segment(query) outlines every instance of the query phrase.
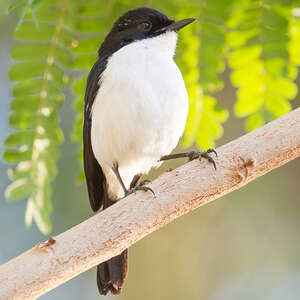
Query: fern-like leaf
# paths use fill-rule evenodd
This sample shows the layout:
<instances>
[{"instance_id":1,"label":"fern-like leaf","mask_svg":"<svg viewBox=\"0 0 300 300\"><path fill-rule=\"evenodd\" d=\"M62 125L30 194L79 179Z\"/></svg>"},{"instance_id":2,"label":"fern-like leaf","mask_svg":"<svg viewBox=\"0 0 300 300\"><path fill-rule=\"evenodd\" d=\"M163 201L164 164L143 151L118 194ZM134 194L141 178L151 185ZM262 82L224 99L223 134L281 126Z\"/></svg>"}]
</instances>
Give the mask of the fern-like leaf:
<instances>
[{"instance_id":1,"label":"fern-like leaf","mask_svg":"<svg viewBox=\"0 0 300 300\"><path fill-rule=\"evenodd\" d=\"M229 64L233 71L231 78L232 82L238 89L238 98L235 107L235 112L238 117L247 117L246 122L246 130L252 130L262 125L266 122L290 111L291 107L289 100L294 99L297 93L297 87L294 81L297 75L297 69L291 61L287 49L287 44L289 40L289 21L292 11L292 1L245 0L235 2L234 9L228 24L231 29L227 36L227 43L231 51L229 55Z\"/></svg>"},{"instance_id":2,"label":"fern-like leaf","mask_svg":"<svg viewBox=\"0 0 300 300\"><path fill-rule=\"evenodd\" d=\"M13 181L6 190L6 196L9 201L16 201L24 198L28 198L25 221L29 227L34 219L39 229L45 234L49 233L51 229L50 215L52 211L51 194L51 182L56 175L56 161L59 155L58 148L63 139L63 134L59 127L57 111L64 100L64 94L59 89L71 83L64 69L71 67L72 57L68 49L72 39L72 34L67 28L67 13L69 0L59 1L49 1L36 13L40 24L38 31L30 16L25 16L24 22L15 33L15 39L19 42L11 51L11 55L15 62L9 73L10 79L16 82L12 92L14 96L11 105L10 125L16 130L5 141L6 150L3 157L7 162L17 164L17 166L9 170L9 177Z\"/></svg>"},{"instance_id":3,"label":"fern-like leaf","mask_svg":"<svg viewBox=\"0 0 300 300\"><path fill-rule=\"evenodd\" d=\"M217 101L215 97L215 93L223 88L223 82L220 75L225 70L225 50L224 43L226 30L224 26L227 20L229 14L230 0L211 0L201 2L199 18L194 27L194 33L192 28L185 29L182 34L185 41L185 51L182 57L182 63L187 65L189 70L185 76L188 87L190 102L190 111L183 142L185 146L189 146L195 141L200 148L205 149L215 146L215 140L221 137L223 133L222 123L226 121L228 117L228 111L223 108ZM195 6L193 11L197 11ZM192 40L193 46L190 45Z\"/></svg>"}]
</instances>

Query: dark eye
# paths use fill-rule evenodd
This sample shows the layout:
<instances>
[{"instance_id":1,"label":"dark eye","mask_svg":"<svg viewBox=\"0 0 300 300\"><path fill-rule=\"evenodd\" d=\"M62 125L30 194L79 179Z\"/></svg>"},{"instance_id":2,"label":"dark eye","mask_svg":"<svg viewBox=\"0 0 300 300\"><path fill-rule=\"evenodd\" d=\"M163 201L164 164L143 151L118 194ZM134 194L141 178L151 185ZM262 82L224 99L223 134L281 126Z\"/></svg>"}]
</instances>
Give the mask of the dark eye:
<instances>
[{"instance_id":1,"label":"dark eye","mask_svg":"<svg viewBox=\"0 0 300 300\"><path fill-rule=\"evenodd\" d=\"M144 22L138 25L138 29L143 31L147 31L151 30L152 26L152 23L148 21Z\"/></svg>"}]
</instances>

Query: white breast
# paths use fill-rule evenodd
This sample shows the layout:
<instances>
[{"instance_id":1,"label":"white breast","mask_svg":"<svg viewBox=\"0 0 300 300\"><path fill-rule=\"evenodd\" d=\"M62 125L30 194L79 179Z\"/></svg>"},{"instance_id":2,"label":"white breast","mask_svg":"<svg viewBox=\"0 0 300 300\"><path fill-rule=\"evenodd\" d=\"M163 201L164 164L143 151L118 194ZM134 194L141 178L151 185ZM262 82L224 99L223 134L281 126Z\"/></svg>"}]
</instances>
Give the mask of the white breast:
<instances>
[{"instance_id":1,"label":"white breast","mask_svg":"<svg viewBox=\"0 0 300 300\"><path fill-rule=\"evenodd\" d=\"M114 163L118 163L121 176L127 188L135 174L146 173L154 166L159 166L158 161L162 155L169 154L176 146L184 130L188 111L188 98L184 82L181 73L173 59L177 37L176 32L170 32L157 37L136 42L122 48L111 56L101 78L101 86L94 102L92 113L92 129L91 134L93 151L107 178L110 193L117 197L123 197L123 192L111 169Z\"/></svg>"}]
</instances>

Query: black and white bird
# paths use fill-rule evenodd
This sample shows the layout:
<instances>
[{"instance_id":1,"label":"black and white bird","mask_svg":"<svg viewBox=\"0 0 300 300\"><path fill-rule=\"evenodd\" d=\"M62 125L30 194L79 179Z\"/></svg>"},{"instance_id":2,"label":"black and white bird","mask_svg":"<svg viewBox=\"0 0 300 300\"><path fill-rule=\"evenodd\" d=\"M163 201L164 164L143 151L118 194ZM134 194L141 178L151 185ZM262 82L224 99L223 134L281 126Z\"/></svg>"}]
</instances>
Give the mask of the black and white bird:
<instances>
[{"instance_id":1,"label":"black and white bird","mask_svg":"<svg viewBox=\"0 0 300 300\"><path fill-rule=\"evenodd\" d=\"M174 60L178 30L193 22L193 18L175 21L155 10L147 8L141 8L127 12L117 20L98 51L99 56L88 77L85 98L83 139L84 145L84 165L90 203L93 210L97 211L102 207L107 208L121 198L138 190L150 190L143 184L138 184L139 178L153 167L157 167L166 159L187 156L191 159L201 156L205 157L212 161L206 152L178 154L173 157L169 155L176 146L184 130L188 112L188 96L182 75ZM99 265L97 271L97 281L100 294L105 294L109 291L116 295L120 293L127 271L127 249L123 253Z\"/></svg>"}]
</instances>

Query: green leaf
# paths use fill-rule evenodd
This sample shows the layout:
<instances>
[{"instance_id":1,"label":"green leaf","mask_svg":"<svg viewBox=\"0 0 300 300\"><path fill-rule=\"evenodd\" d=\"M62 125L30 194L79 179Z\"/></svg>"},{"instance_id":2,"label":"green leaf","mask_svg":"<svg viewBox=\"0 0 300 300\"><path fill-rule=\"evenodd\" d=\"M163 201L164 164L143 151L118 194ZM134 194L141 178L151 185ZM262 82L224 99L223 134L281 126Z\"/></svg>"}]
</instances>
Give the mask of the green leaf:
<instances>
[{"instance_id":1,"label":"green leaf","mask_svg":"<svg viewBox=\"0 0 300 300\"><path fill-rule=\"evenodd\" d=\"M35 132L33 131L18 131L13 133L5 140L4 145L7 147L17 147L21 145L31 145L34 139Z\"/></svg>"},{"instance_id":2,"label":"green leaf","mask_svg":"<svg viewBox=\"0 0 300 300\"><path fill-rule=\"evenodd\" d=\"M245 124L246 128L247 131L251 131L264 125L265 122L263 113L261 112L256 112L248 117Z\"/></svg>"},{"instance_id":3,"label":"green leaf","mask_svg":"<svg viewBox=\"0 0 300 300\"><path fill-rule=\"evenodd\" d=\"M11 57L16 60L30 60L34 59L35 60L37 59L42 60L46 60L47 57L49 52L49 45L45 44L19 44L21 45L14 46L11 50ZM33 51L36 51L34 57L32 55Z\"/></svg>"},{"instance_id":4,"label":"green leaf","mask_svg":"<svg viewBox=\"0 0 300 300\"><path fill-rule=\"evenodd\" d=\"M237 96L238 94L238 99L235 105L234 110L236 115L240 117L246 116L251 114L259 110L263 107L264 103L264 98L261 94L261 90L259 89L243 88L238 91Z\"/></svg>"},{"instance_id":5,"label":"green leaf","mask_svg":"<svg viewBox=\"0 0 300 300\"><path fill-rule=\"evenodd\" d=\"M296 79L297 69L291 63L290 56L288 52L288 45L291 52L296 52L294 42L289 42L289 34L297 40L297 30L294 23L289 25L291 17L291 13L293 5L291 1L272 2L265 0L261 1L255 0L243 0L241 1L234 1L233 11L227 23L230 29L226 37L227 45L230 50L228 59L229 65L232 69L231 79L234 86L238 88L237 97L237 101L234 108L235 114L240 117L247 117L245 126L247 130L252 130L270 120L290 111L291 107L289 101L295 98L297 94L297 85L292 81Z\"/></svg>"},{"instance_id":6,"label":"green leaf","mask_svg":"<svg viewBox=\"0 0 300 300\"><path fill-rule=\"evenodd\" d=\"M214 1L206 1L201 8L200 15L200 20L192 26L188 27L181 33L180 44L183 49L181 55L178 55L178 60L187 85L190 102L189 114L183 140L183 146L190 147L195 141L200 148L205 149L215 146L215 140L221 137L223 133L221 124L227 120L229 112L217 104L215 94L223 88L223 82L220 75L225 70L225 32L224 27L230 11L230 1L212 0ZM188 15L194 10L191 7L191 11L187 11L183 14Z\"/></svg>"},{"instance_id":7,"label":"green leaf","mask_svg":"<svg viewBox=\"0 0 300 300\"><path fill-rule=\"evenodd\" d=\"M199 128L197 134L197 143L202 149L206 149L215 146L215 140L219 138L223 135L223 129L220 123L227 120L228 116L228 111L219 106L216 101L213 97L209 96L205 96L203 99L203 111L201 117Z\"/></svg>"},{"instance_id":8,"label":"green leaf","mask_svg":"<svg viewBox=\"0 0 300 300\"><path fill-rule=\"evenodd\" d=\"M289 57L290 57L291 62L298 66L300 65L300 46L299 48L300 42L300 19L295 18L291 18L290 20L289 27L289 32L290 40L288 44Z\"/></svg>"},{"instance_id":9,"label":"green leaf","mask_svg":"<svg viewBox=\"0 0 300 300\"><path fill-rule=\"evenodd\" d=\"M21 130L27 130L31 129L32 130L39 127L39 126L47 128L47 129L58 122L58 118L56 114L55 113L51 113L48 117L43 116L43 113L19 112L12 112L10 116L10 125Z\"/></svg>"},{"instance_id":10,"label":"green leaf","mask_svg":"<svg viewBox=\"0 0 300 300\"><path fill-rule=\"evenodd\" d=\"M57 112L64 100L64 94L60 88L72 85L72 80L69 75L69 69L74 69L73 57L70 48L74 39L74 33L71 24L72 5L78 6L67 1L29 0L23 9L18 30L14 34L19 43L11 49L11 57L16 61L10 70L9 75L10 79L16 81L13 90L14 99L11 103L10 125L16 130L8 136L5 142L6 150L3 157L7 162L17 164L9 170L8 175L12 182L7 190L6 195L11 202L24 198L28 199L25 219L26 225L30 226L33 219L43 234L48 234L51 229L50 215L52 211L51 194L51 183L57 173L56 162L59 156L58 148L64 139L59 124Z\"/></svg>"},{"instance_id":11,"label":"green leaf","mask_svg":"<svg viewBox=\"0 0 300 300\"><path fill-rule=\"evenodd\" d=\"M13 181L16 180L23 178L28 178L30 175L32 164L30 160L26 161L23 161L18 164L17 167L8 169L8 175L9 179Z\"/></svg>"},{"instance_id":12,"label":"green leaf","mask_svg":"<svg viewBox=\"0 0 300 300\"><path fill-rule=\"evenodd\" d=\"M40 60L44 62L48 60L49 53L49 49L50 45L48 44L31 43L29 44L22 44L15 46L11 49L11 57L15 60L21 61L26 60ZM53 62L56 63L65 68L71 67L73 62L70 51L58 45L57 46ZM33 51L35 53L34 58L32 55Z\"/></svg>"},{"instance_id":13,"label":"green leaf","mask_svg":"<svg viewBox=\"0 0 300 300\"><path fill-rule=\"evenodd\" d=\"M14 38L17 40L22 41L48 41L52 38L55 31L55 27L47 25L48 24L40 24L39 29L38 31L35 26L32 22L27 22L22 24L14 34Z\"/></svg>"},{"instance_id":14,"label":"green leaf","mask_svg":"<svg viewBox=\"0 0 300 300\"><path fill-rule=\"evenodd\" d=\"M77 55L76 59L74 61L74 67L75 69L84 70L90 70L97 59L97 53L86 53L88 54L83 54Z\"/></svg>"},{"instance_id":15,"label":"green leaf","mask_svg":"<svg viewBox=\"0 0 300 300\"><path fill-rule=\"evenodd\" d=\"M44 80L35 78L31 80L26 80L18 82L14 85L12 92L14 96L20 96L22 97L36 95L40 95L43 90ZM47 87L47 91L44 91L49 95L59 95L60 100L61 99L65 97L64 96L54 84L53 82L49 81L48 80Z\"/></svg>"},{"instance_id":16,"label":"green leaf","mask_svg":"<svg viewBox=\"0 0 300 300\"><path fill-rule=\"evenodd\" d=\"M64 100L64 94L60 93L55 91L56 92L50 93L50 95L44 100L43 101L43 108L41 105L41 97L37 95L38 96L32 96L30 95L26 97L26 94L25 96L17 97L12 101L10 106L13 111L23 113L29 113L38 112L39 108L40 109L42 113L44 108L44 111L47 107L50 109L49 113L53 110L57 109L60 107Z\"/></svg>"},{"instance_id":17,"label":"green leaf","mask_svg":"<svg viewBox=\"0 0 300 300\"><path fill-rule=\"evenodd\" d=\"M14 38L19 41L32 41L30 42L38 41L45 42L50 41L55 37L55 33L56 27L50 25L46 23L40 23L39 25L39 29L38 31L33 22L24 22L20 27L14 34ZM72 33L66 30L67 31L60 31L60 33L58 37L57 38L57 43L59 43L67 47L71 47L72 43L74 39Z\"/></svg>"},{"instance_id":18,"label":"green leaf","mask_svg":"<svg viewBox=\"0 0 300 300\"><path fill-rule=\"evenodd\" d=\"M85 77L81 77L83 78L80 78L76 81L74 82L73 91L76 94L81 96L84 95L87 81L87 78Z\"/></svg>"},{"instance_id":19,"label":"green leaf","mask_svg":"<svg viewBox=\"0 0 300 300\"><path fill-rule=\"evenodd\" d=\"M18 81L30 79L36 77L42 76L45 70L45 63L41 61L42 62L35 62L31 61L33 62L25 62L16 64L12 66L9 72L9 79Z\"/></svg>"},{"instance_id":20,"label":"green leaf","mask_svg":"<svg viewBox=\"0 0 300 300\"><path fill-rule=\"evenodd\" d=\"M74 53L80 53L84 54L88 53L92 53L96 54L99 47L102 41L101 42L101 37L97 36L96 37L80 39L73 43L73 49L72 49Z\"/></svg>"},{"instance_id":21,"label":"green leaf","mask_svg":"<svg viewBox=\"0 0 300 300\"><path fill-rule=\"evenodd\" d=\"M51 221L49 217L49 215L47 211L43 209L38 209L36 206L33 212L33 217L39 229L44 235L48 235L51 232L52 228Z\"/></svg>"},{"instance_id":22,"label":"green leaf","mask_svg":"<svg viewBox=\"0 0 300 300\"><path fill-rule=\"evenodd\" d=\"M10 184L7 188L5 192L6 199L11 202L14 201L16 201L27 197L32 193L33 189L33 187L29 179L19 179Z\"/></svg>"},{"instance_id":23,"label":"green leaf","mask_svg":"<svg viewBox=\"0 0 300 300\"><path fill-rule=\"evenodd\" d=\"M27 202L27 205L25 215L25 224L28 229L32 224L33 219L34 215L35 208L34 205L32 198L29 198Z\"/></svg>"},{"instance_id":24,"label":"green leaf","mask_svg":"<svg viewBox=\"0 0 300 300\"><path fill-rule=\"evenodd\" d=\"M24 161L30 160L32 152L32 149L28 149L27 147L24 147L24 149L16 150L8 150L4 152L4 160L10 163L18 163Z\"/></svg>"}]
</instances>

